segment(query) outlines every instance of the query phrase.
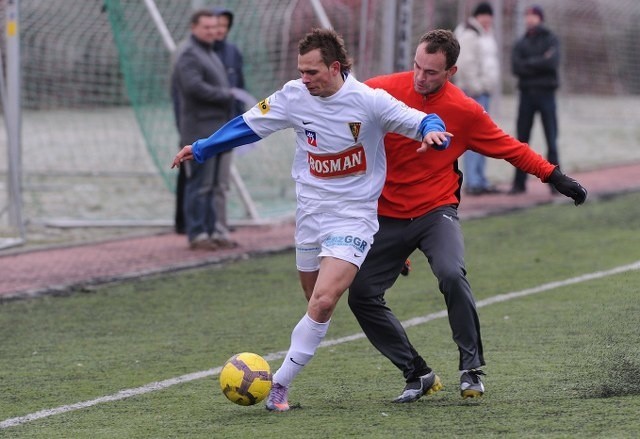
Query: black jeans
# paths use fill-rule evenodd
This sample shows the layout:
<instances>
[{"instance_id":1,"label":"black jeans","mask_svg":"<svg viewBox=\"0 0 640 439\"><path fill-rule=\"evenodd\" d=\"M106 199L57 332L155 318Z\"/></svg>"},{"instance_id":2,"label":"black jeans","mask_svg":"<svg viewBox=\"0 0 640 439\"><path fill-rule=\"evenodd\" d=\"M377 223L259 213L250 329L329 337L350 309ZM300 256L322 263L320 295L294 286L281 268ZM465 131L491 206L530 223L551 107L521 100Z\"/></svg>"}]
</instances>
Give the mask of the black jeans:
<instances>
[{"instance_id":1,"label":"black jeans","mask_svg":"<svg viewBox=\"0 0 640 439\"><path fill-rule=\"evenodd\" d=\"M518 140L525 143L529 142L535 114L540 113L547 145L547 159L551 164L559 165L557 145L558 126L557 122L555 92L554 90L540 89L520 90L520 98L517 121L517 136ZM513 189L526 190L526 183L527 173L516 168L513 184Z\"/></svg>"}]
</instances>

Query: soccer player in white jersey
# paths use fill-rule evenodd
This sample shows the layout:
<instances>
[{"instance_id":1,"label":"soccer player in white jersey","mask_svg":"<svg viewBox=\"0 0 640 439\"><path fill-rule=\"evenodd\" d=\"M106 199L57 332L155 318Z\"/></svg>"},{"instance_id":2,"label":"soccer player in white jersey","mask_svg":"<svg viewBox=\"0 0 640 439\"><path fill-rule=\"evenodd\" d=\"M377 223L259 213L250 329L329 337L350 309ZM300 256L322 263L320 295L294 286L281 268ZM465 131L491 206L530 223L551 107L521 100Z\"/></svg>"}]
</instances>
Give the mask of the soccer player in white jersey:
<instances>
[{"instance_id":1,"label":"soccer player in white jersey","mask_svg":"<svg viewBox=\"0 0 640 439\"><path fill-rule=\"evenodd\" d=\"M418 150L427 161L430 155L447 147L451 136L438 116L411 109L382 90L372 90L349 74L351 65L342 38L331 29L314 29L299 42L298 69L302 78L292 81L245 113L232 120L208 138L199 140L183 148L174 159L172 167L178 167L181 161L194 159L199 162L236 146L256 141L282 129L293 128L296 136L296 147L291 177L296 181L297 205L295 238L297 267L301 284L308 302L307 312L292 331L290 347L282 365L273 375L273 385L265 407L272 411L289 411L288 388L295 377L312 357L327 331L331 316L339 299L352 282L370 247L378 227L377 216L377 202L386 176L386 160L383 139L386 132L394 132L423 142Z\"/></svg>"}]
</instances>

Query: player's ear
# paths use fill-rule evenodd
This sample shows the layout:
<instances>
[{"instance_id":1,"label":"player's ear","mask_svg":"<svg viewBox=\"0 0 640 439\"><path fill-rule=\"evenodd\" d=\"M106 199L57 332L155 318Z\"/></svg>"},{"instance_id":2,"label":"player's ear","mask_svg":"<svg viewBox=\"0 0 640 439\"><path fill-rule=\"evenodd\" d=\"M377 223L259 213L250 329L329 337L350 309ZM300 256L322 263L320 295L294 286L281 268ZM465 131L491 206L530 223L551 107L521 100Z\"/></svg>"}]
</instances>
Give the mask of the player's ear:
<instances>
[{"instance_id":1,"label":"player's ear","mask_svg":"<svg viewBox=\"0 0 640 439\"><path fill-rule=\"evenodd\" d=\"M448 79L450 79L454 76L457 71L457 65L453 65L448 71L447 75Z\"/></svg>"},{"instance_id":2,"label":"player's ear","mask_svg":"<svg viewBox=\"0 0 640 439\"><path fill-rule=\"evenodd\" d=\"M340 74L341 70L341 65L339 61L334 61L334 62L330 64L329 68L332 73L335 74Z\"/></svg>"}]
</instances>

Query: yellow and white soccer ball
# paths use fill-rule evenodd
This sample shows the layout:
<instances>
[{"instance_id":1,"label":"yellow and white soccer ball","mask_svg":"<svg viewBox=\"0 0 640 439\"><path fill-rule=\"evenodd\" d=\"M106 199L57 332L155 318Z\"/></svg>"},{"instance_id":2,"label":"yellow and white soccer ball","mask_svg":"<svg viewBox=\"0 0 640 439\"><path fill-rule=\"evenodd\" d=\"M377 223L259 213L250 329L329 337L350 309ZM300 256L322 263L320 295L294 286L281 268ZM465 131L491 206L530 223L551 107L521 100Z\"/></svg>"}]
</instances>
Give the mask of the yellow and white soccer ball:
<instances>
[{"instance_id":1,"label":"yellow and white soccer ball","mask_svg":"<svg viewBox=\"0 0 640 439\"><path fill-rule=\"evenodd\" d=\"M247 352L243 352L233 356L227 361L223 367L219 377L220 384L222 391L226 398L235 403L240 405L247 406L256 404L266 398L270 391L272 383L272 376L269 365L265 359L258 354Z\"/></svg>"}]
</instances>

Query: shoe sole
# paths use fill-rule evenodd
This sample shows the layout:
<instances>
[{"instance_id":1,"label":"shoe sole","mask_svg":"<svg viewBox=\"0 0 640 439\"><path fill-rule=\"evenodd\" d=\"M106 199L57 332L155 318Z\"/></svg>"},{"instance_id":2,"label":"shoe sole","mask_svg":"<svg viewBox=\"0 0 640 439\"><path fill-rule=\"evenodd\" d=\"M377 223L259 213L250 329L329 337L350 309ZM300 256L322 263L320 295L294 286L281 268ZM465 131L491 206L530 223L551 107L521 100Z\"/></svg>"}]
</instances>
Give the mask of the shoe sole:
<instances>
[{"instance_id":1,"label":"shoe sole","mask_svg":"<svg viewBox=\"0 0 640 439\"><path fill-rule=\"evenodd\" d=\"M435 393L443 389L444 387L438 375L436 375L434 381L433 385L425 392L425 395L430 395Z\"/></svg>"},{"instance_id":2,"label":"shoe sole","mask_svg":"<svg viewBox=\"0 0 640 439\"><path fill-rule=\"evenodd\" d=\"M472 398L478 398L483 396L484 392L482 391L471 389L461 390L461 395L463 399Z\"/></svg>"},{"instance_id":3,"label":"shoe sole","mask_svg":"<svg viewBox=\"0 0 640 439\"><path fill-rule=\"evenodd\" d=\"M288 404L275 404L271 406L267 404L266 408L267 410L273 412L285 412L289 410L290 408Z\"/></svg>"}]
</instances>

